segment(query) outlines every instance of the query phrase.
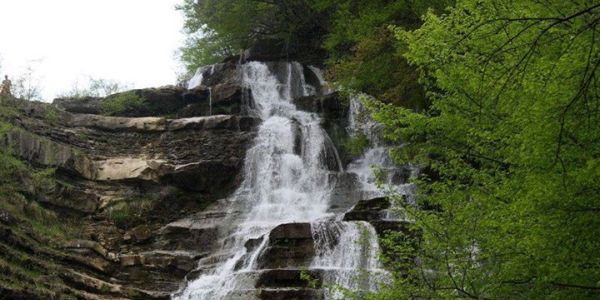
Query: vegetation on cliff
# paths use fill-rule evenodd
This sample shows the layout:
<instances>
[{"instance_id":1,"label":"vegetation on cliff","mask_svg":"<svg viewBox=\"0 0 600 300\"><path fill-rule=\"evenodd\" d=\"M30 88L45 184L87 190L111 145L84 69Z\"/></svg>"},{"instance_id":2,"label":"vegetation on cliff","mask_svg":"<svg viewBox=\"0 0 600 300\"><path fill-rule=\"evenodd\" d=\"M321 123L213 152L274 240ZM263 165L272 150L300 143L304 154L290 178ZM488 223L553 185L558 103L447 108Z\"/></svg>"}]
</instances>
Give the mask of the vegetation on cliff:
<instances>
[{"instance_id":1,"label":"vegetation on cliff","mask_svg":"<svg viewBox=\"0 0 600 300\"><path fill-rule=\"evenodd\" d=\"M600 6L595 1L475 0L447 1L353 1L333 0L295 1L288 8L287 1L202 1L200 5L190 0L183 7L191 40L183 50L183 61L191 68L204 63L216 61L253 45L264 37L300 38L307 22L319 27L312 39L320 41L330 78L345 87L374 95L380 101L367 101L378 121L386 125L386 138L405 145L393 152L397 163L417 163L424 168L419 180L418 208L403 204L406 213L414 220L418 239L395 235L384 241L386 248L395 250L388 258L396 272L394 285L373 298L389 299L426 298L463 298L484 299L507 298L595 298L600 291L599 231L600 129L598 73L600 54L597 41ZM299 6L307 13L300 18L290 18L285 10Z\"/></svg>"},{"instance_id":2,"label":"vegetation on cliff","mask_svg":"<svg viewBox=\"0 0 600 300\"><path fill-rule=\"evenodd\" d=\"M5 146L7 132L16 129L7 121L19 114L13 106L8 106L9 102L20 101L11 97L1 96L0 101L0 254L0 296L9 298L13 295L22 295L52 298L62 293L67 299L64 282L56 275L61 271L58 263L48 258L62 256L54 249L74 233L68 227L64 220L60 220L56 214L46 209L35 201L35 197L40 195L52 184L48 182L53 180L54 169L37 169L12 155L11 147Z\"/></svg>"}]
</instances>

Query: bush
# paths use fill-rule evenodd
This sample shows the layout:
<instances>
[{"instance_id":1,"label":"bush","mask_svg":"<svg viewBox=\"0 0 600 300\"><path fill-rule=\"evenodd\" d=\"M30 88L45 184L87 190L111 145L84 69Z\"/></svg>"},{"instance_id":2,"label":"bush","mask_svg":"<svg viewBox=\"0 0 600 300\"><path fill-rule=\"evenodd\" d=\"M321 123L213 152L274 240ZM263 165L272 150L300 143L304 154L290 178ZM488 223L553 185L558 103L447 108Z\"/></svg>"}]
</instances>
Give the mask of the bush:
<instances>
[{"instance_id":1,"label":"bush","mask_svg":"<svg viewBox=\"0 0 600 300\"><path fill-rule=\"evenodd\" d=\"M104 99L101 105L103 113L109 115L114 115L125 112L133 110L140 108L144 106L144 100L138 95L132 91L121 93L108 97Z\"/></svg>"}]
</instances>

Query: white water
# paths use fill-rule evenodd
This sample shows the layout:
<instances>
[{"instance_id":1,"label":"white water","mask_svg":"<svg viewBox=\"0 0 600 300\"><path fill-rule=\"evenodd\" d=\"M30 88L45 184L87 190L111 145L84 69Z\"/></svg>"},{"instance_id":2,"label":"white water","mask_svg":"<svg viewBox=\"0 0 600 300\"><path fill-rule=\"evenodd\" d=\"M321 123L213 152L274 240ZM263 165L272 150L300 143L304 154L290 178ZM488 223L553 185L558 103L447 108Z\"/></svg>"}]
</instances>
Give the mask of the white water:
<instances>
[{"instance_id":1,"label":"white water","mask_svg":"<svg viewBox=\"0 0 600 300\"><path fill-rule=\"evenodd\" d=\"M325 135L317 115L297 110L292 101L293 97L307 95L311 90L305 84L301 65L296 63L288 64L286 77L281 83L265 63L251 62L241 67L243 84L251 90L255 106L250 113L262 120L254 145L246 154L243 183L233 196L233 203L247 212L243 221L237 224L223 246L231 252L231 256L211 273L202 275L196 280L189 283L183 292L175 297L181 299L222 299L242 284L237 278L239 274L254 269L258 256L267 243L265 238L260 246L248 254L244 245L248 240L266 236L276 225L295 222L310 222L326 216L329 195L331 188L327 183L327 171L322 160L324 148ZM302 134L300 153L295 153L296 134Z\"/></svg>"},{"instance_id":2,"label":"white water","mask_svg":"<svg viewBox=\"0 0 600 300\"><path fill-rule=\"evenodd\" d=\"M324 270L323 281L329 287L326 291L325 298L338 299L344 299L343 290L358 291L376 291L388 275L388 272L382 269L378 257L380 251L376 233L374 227L366 222L346 222L334 220L313 223L313 236L316 246L316 256L312 263L310 268Z\"/></svg>"},{"instance_id":3,"label":"white water","mask_svg":"<svg viewBox=\"0 0 600 300\"><path fill-rule=\"evenodd\" d=\"M193 89L203 84L204 79L204 75L209 68L210 68L209 75L208 73L209 76L213 74L214 74L215 69L215 65L209 65L211 66L206 66L198 69L194 75L188 82L188 89Z\"/></svg>"},{"instance_id":4,"label":"white water","mask_svg":"<svg viewBox=\"0 0 600 300\"><path fill-rule=\"evenodd\" d=\"M279 224L302 222L311 222L317 252L310 269L325 269L324 282L353 290L372 290L376 288L378 275L385 272L380 269L377 257L379 251L376 234L372 226L365 222L339 222L340 217L327 212L332 187L328 179L329 171L325 162L327 147L331 141L320 125L321 119L315 114L297 110L291 99L312 94L317 90L305 83L302 65L295 63L272 65L256 62L242 65L240 70L243 84L251 90L253 102L249 114L262 120L253 146L246 154L244 170L244 181L232 197L232 210L243 211L244 215L223 240L222 251L226 256L212 271L208 271L195 280L188 282L186 287L172 298L179 299L222 299L238 290L252 288L247 275L256 268L258 258L268 243L268 233ZM190 87L202 84L204 71L199 70L190 83ZM263 238L259 246L249 251L245 245L249 240ZM359 271L367 273L366 278L356 278ZM329 298L340 298L338 294L325 294ZM341 169L341 161L335 152L337 163ZM270 69L280 70L277 74Z\"/></svg>"},{"instance_id":5,"label":"white water","mask_svg":"<svg viewBox=\"0 0 600 300\"><path fill-rule=\"evenodd\" d=\"M204 75L203 77L204 71L204 69L203 68L199 68L196 72L194 76L189 80L188 85L188 89L192 89L197 87L201 85L203 81Z\"/></svg>"},{"instance_id":6,"label":"white water","mask_svg":"<svg viewBox=\"0 0 600 300\"><path fill-rule=\"evenodd\" d=\"M320 83L321 87L321 93L325 95L333 93L334 91L330 86L328 82L325 79L322 70L318 68L313 66L309 66L308 68L313 72L318 79Z\"/></svg>"}]
</instances>

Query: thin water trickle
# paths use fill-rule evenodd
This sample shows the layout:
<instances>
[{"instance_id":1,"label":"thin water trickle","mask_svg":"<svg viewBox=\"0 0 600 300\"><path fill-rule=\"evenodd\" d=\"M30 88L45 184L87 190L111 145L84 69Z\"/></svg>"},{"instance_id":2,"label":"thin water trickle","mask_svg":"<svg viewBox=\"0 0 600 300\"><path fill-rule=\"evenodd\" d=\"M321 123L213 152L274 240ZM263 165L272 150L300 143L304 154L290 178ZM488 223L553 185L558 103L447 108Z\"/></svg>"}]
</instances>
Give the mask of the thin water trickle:
<instances>
[{"instance_id":1,"label":"thin water trickle","mask_svg":"<svg viewBox=\"0 0 600 300\"><path fill-rule=\"evenodd\" d=\"M212 116L212 87L210 87L208 88L209 92L209 111L208 115L211 116Z\"/></svg>"}]
</instances>

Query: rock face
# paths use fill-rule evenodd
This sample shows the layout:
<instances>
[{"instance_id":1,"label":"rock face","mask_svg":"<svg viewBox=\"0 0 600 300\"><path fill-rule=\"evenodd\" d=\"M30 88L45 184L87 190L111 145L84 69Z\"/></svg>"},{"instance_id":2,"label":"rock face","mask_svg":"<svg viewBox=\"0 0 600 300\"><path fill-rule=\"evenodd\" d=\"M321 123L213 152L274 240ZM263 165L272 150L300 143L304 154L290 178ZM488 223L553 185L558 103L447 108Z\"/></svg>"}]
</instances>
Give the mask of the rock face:
<instances>
[{"instance_id":1,"label":"rock face","mask_svg":"<svg viewBox=\"0 0 600 300\"><path fill-rule=\"evenodd\" d=\"M243 99L249 94L241 87L235 64L219 64L207 71L206 82L189 90L179 86L167 86L155 88L138 89L115 94L104 97L59 98L54 100L53 104L58 108L67 112L78 114L111 115L117 117L139 118L144 117L158 117L163 116L173 118L184 118L224 114L230 115L241 113L243 108ZM119 110L107 109L107 103L123 101L128 97L136 97L140 102L122 106Z\"/></svg>"},{"instance_id":2,"label":"rock face","mask_svg":"<svg viewBox=\"0 0 600 300\"><path fill-rule=\"evenodd\" d=\"M199 105L208 101L208 89L204 87L189 91L178 87L137 90L131 91L144 99L145 108L125 111L116 116L102 115L102 102L117 97L56 100L54 105L29 102L18 103L16 115L7 119L13 125L0 142L1 149L10 149L15 156L38 168L55 168L55 174L45 190L36 196L38 202L60 214L82 232L79 236L66 240L45 255L35 255L56 262L53 266L42 264L44 270L57 269L66 294L85 299L164 299L177 290L183 279L214 246L217 224L225 214L225 209L217 200L232 193L241 181L240 175L246 151L254 137L257 121L240 113L242 87L232 85L214 88L215 111L223 114L209 116L208 108ZM36 253L44 247L33 231L30 238L19 232L23 225L7 211L0 210L0 232L5 232L0 241L0 249L6 241L32 239L18 248ZM0 294L15 298L49 299L55 296L9 289L0 283ZM168 118L164 115L189 114L189 118ZM196 222L190 223L191 219L205 219L204 226ZM188 114L192 104L202 108Z\"/></svg>"},{"instance_id":3,"label":"rock face","mask_svg":"<svg viewBox=\"0 0 600 300\"><path fill-rule=\"evenodd\" d=\"M59 241L50 241L29 224L0 207L0 257L20 257L18 253L34 253L35 259L23 254L23 265L35 264L36 271L56 278L57 284L49 294L0 284L0 296L19 299L54 299L65 295L80 299L166 299L180 288L182 282L211 270L232 254L220 248L225 235L242 215L227 197L240 185L246 150L251 147L259 123L247 112L253 107L250 92L242 85L234 62L226 62L201 69L195 86L190 89L172 86L135 90L102 98L56 99L53 105L38 103L18 103L17 115L6 118L12 125L0 145L38 170L52 168L56 173L42 191L29 188L28 195L78 231ZM256 259L256 270L246 274L254 284L231 295L231 299L322 299L326 270L307 270L315 257L315 237L310 223L280 224L265 236L245 242L247 250L264 247ZM370 221L381 235L388 230L403 230L406 224L385 217L391 203L385 198L363 200L357 176L340 171L353 157L341 151L347 135L348 104L336 93L325 94L317 92L318 96L295 98L295 105L304 110L319 113L330 138L323 159L327 161L334 188L329 212L340 214L346 212L344 221ZM289 54L276 45L260 43L245 53L243 60L259 60L269 57L283 58ZM107 111L104 105L124 95L134 95L141 100L142 105L128 106L118 111ZM276 76L286 76L288 63L271 63ZM319 87L319 77L304 67L306 81ZM0 271L18 278L17 271L0 263Z\"/></svg>"}]
</instances>

